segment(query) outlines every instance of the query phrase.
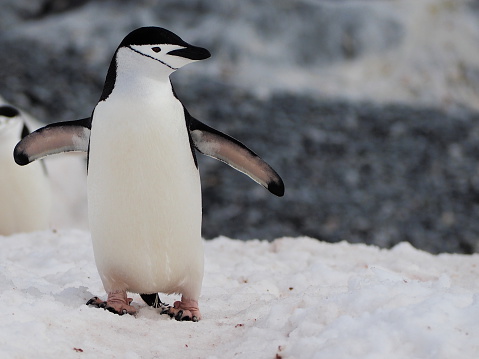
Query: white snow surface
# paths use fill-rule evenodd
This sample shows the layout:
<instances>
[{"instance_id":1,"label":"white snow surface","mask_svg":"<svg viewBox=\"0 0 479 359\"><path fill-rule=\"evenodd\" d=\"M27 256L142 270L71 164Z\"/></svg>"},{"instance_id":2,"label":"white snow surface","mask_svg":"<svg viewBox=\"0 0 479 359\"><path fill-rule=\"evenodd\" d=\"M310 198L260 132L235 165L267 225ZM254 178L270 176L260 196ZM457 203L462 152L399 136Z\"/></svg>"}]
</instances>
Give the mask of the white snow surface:
<instances>
[{"instance_id":1,"label":"white snow surface","mask_svg":"<svg viewBox=\"0 0 479 359\"><path fill-rule=\"evenodd\" d=\"M89 232L69 229L38 232L1 237L0 270L0 358L9 358L244 358L476 358L479 351L479 312L478 255L430 254L415 249L404 242L389 250L361 244L336 243L330 244L309 238L279 238L272 242L254 240L245 242L222 237L205 242L206 262L204 285L200 305L204 319L197 323L175 321L144 304L138 295L133 294L134 304L139 310L137 316L119 316L104 310L86 306L85 302L94 295L105 296L94 262ZM162 295L161 299L170 304L179 297Z\"/></svg>"}]
</instances>

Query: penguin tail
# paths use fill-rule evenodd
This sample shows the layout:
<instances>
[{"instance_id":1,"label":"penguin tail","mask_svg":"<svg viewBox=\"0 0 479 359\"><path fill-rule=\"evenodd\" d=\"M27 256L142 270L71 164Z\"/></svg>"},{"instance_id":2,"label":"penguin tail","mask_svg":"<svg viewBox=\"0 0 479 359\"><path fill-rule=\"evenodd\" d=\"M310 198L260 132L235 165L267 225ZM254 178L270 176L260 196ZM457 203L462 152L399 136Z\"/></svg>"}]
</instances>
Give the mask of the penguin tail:
<instances>
[{"instance_id":1,"label":"penguin tail","mask_svg":"<svg viewBox=\"0 0 479 359\"><path fill-rule=\"evenodd\" d=\"M169 305L161 301L158 293L154 293L152 294L140 294L140 296L145 303L150 306L154 308L163 308L169 307Z\"/></svg>"}]
</instances>

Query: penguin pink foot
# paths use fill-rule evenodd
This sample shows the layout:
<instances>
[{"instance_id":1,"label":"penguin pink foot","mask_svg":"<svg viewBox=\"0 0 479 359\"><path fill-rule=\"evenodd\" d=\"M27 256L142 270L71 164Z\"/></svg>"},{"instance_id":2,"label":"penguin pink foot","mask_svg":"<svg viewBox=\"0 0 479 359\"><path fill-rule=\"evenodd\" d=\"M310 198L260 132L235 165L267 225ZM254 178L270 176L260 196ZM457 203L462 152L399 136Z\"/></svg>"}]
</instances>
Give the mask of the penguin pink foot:
<instances>
[{"instance_id":1,"label":"penguin pink foot","mask_svg":"<svg viewBox=\"0 0 479 359\"><path fill-rule=\"evenodd\" d=\"M182 297L181 301L176 301L172 308L171 306L164 310L161 314L168 314L170 317L174 318L178 321L191 321L196 322L201 319L201 314L198 306L198 302L196 300L186 299Z\"/></svg>"},{"instance_id":2,"label":"penguin pink foot","mask_svg":"<svg viewBox=\"0 0 479 359\"><path fill-rule=\"evenodd\" d=\"M132 298L127 298L127 295L125 291L114 292L108 293L107 301L103 301L97 297L92 298L85 304L92 305L99 308L103 308L113 313L120 315L126 314L135 315L136 313L136 309L130 305L132 301Z\"/></svg>"}]
</instances>

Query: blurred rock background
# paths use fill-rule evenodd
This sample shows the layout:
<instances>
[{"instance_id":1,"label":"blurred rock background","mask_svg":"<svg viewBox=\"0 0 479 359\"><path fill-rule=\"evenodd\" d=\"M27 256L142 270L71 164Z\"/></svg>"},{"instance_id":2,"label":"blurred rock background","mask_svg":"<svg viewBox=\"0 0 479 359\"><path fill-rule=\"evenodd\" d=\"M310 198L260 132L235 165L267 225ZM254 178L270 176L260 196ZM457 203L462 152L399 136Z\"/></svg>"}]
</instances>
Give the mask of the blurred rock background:
<instances>
[{"instance_id":1,"label":"blurred rock background","mask_svg":"<svg viewBox=\"0 0 479 359\"><path fill-rule=\"evenodd\" d=\"M406 239L416 247L432 252L452 252L471 253L477 251L479 239L479 4L474 0L330 1L309 0L221 1L206 0L120 1L3 0L0 15L0 96L45 123L82 118L90 114L99 97L111 57L121 39L134 28L150 25L167 27L192 44L209 48L213 58L185 68L172 76L176 91L194 117L239 139L259 154L282 175L286 186L285 198L276 198L244 176L214 160L201 158L200 165L204 195L204 237L210 238L220 235L243 239L306 235L330 242L342 241L372 243L386 248ZM82 209L77 215L87 217Z\"/></svg>"}]
</instances>

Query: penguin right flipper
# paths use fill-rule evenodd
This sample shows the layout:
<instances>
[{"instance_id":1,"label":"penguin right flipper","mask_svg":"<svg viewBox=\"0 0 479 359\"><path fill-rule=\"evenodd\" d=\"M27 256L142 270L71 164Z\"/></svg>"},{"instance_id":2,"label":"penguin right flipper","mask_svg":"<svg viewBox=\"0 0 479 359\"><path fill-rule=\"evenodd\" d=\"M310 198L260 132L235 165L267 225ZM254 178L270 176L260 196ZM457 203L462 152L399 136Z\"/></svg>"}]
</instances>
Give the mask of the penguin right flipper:
<instances>
[{"instance_id":1,"label":"penguin right flipper","mask_svg":"<svg viewBox=\"0 0 479 359\"><path fill-rule=\"evenodd\" d=\"M26 136L15 146L14 153L14 158L16 163L23 166L33 161L46 156L63 152L76 151L88 152L89 141L91 128L91 117L79 120L54 123L41 128Z\"/></svg>"},{"instance_id":2,"label":"penguin right flipper","mask_svg":"<svg viewBox=\"0 0 479 359\"><path fill-rule=\"evenodd\" d=\"M282 179L273 168L241 142L215 129L210 127L191 116L185 108L185 116L187 121L187 125L195 148L201 153L219 160L229 165L239 171L247 175L252 179L267 189L272 193L280 197L284 195L284 185Z\"/></svg>"}]
</instances>

